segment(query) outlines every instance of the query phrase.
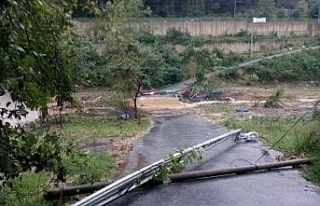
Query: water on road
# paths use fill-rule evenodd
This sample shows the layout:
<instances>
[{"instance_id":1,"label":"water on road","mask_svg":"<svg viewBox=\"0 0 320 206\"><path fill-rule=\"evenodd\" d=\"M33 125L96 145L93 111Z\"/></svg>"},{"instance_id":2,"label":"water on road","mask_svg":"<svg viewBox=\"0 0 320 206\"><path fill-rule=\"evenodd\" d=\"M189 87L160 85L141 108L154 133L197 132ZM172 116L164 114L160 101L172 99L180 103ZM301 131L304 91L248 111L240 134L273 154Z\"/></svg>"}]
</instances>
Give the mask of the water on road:
<instances>
[{"instance_id":1,"label":"water on road","mask_svg":"<svg viewBox=\"0 0 320 206\"><path fill-rule=\"evenodd\" d=\"M320 206L320 189L301 177L298 170L288 169L277 171L237 176L233 176L202 180L191 181L179 183L173 183L167 186L145 186L129 193L112 203L110 205L153 206L204 206L208 205L221 206L246 206L250 205L267 206L273 205L286 206ZM163 158L166 154L174 152L177 149L186 148L227 132L226 128L211 124L207 121L197 116L190 114L183 114L178 116L160 117L155 119L155 125L148 134L135 142L129 158L129 162L127 166L127 173L131 172ZM197 170L228 167L233 166L248 165L248 162L255 162L260 156L264 148L261 142L251 143L236 143L231 140L212 148L203 155L203 161L190 166L187 170ZM271 150L269 154L258 163L275 161L274 157L280 153Z\"/></svg>"}]
</instances>

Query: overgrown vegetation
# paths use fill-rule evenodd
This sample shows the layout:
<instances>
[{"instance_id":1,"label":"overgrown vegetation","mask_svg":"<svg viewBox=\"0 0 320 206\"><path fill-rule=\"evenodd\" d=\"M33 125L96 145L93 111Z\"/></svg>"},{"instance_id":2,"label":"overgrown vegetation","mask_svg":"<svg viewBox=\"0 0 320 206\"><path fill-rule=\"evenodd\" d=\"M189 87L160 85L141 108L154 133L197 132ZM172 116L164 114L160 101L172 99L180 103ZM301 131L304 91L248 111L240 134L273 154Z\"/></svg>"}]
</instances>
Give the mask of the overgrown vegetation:
<instances>
[{"instance_id":1,"label":"overgrown vegetation","mask_svg":"<svg viewBox=\"0 0 320 206\"><path fill-rule=\"evenodd\" d=\"M51 124L48 109L49 98L55 97L60 117L60 112L65 109L65 105L74 106L73 93L77 85L97 85L97 79L102 84L110 85L110 78L102 79L109 70L104 70L106 58L102 58L94 51L89 43L84 40L83 36L76 35L69 30L71 25L70 16L72 5L65 1L59 2L53 1L32 0L28 1L5 1L0 4L0 35L3 40L0 44L0 97L7 93L17 105L13 106L6 102L0 104L0 181L1 205L46 205L43 199L44 190L55 185L61 185L69 183L82 183L103 180L111 177L116 169L114 157L110 154L88 152L86 153L72 141L73 135L66 135L64 128L60 121L54 123L59 129L47 129L48 124ZM99 135L113 134L117 135L122 126L125 136L132 136L136 135L132 130L139 131L149 124L143 119L143 124L129 124L135 120L125 121L121 119L87 117L90 121L85 124L93 132L84 134L91 137L97 134L97 129L92 129L93 121L99 121L110 130L103 129L99 130L103 126L98 127ZM37 125L25 125L17 123L10 123L5 120L12 118L19 120L27 115L30 109L41 111L41 117ZM117 2L112 10L105 11L101 15L112 15L117 19L125 13L130 16L128 4L124 6L123 2ZM71 131L75 132L76 124L83 124L74 119L74 124L68 125ZM131 5L133 14L137 9L136 2ZM112 84L120 79L112 79ZM84 138L78 133L78 139ZM116 14L112 14L116 9Z\"/></svg>"},{"instance_id":2,"label":"overgrown vegetation","mask_svg":"<svg viewBox=\"0 0 320 206\"><path fill-rule=\"evenodd\" d=\"M299 156L308 156L317 157L319 156L320 140L320 131L319 126L320 122L317 115L310 115L305 117L277 144L276 144L274 149L278 149L284 151L288 154ZM275 115L271 116L253 116L252 119L241 119L243 120L229 118L222 123L229 128L242 128L248 131L255 131L259 133L260 137L266 140L268 144L272 145L276 143L298 120L302 116L298 115L294 115L280 116ZM315 181L320 181L320 176L318 170L320 166L318 160L311 166L307 167L304 171L308 178L312 179Z\"/></svg>"},{"instance_id":3,"label":"overgrown vegetation","mask_svg":"<svg viewBox=\"0 0 320 206\"><path fill-rule=\"evenodd\" d=\"M149 119L146 117L142 117L141 124L137 124L136 120L130 120L124 121L120 117L112 115L94 115L82 116L74 115L67 117L65 121L61 124L51 126L50 130L62 133L70 139L70 141L77 142L81 145L85 145L85 143L92 143L96 140L100 138L119 138L132 137L138 135L144 131L149 127Z\"/></svg>"},{"instance_id":4,"label":"overgrown vegetation","mask_svg":"<svg viewBox=\"0 0 320 206\"><path fill-rule=\"evenodd\" d=\"M260 83L282 82L286 82L309 81L318 81L320 78L320 65L318 60L320 56L320 50L318 49L316 50L306 50L302 52L284 55L280 57L268 60L264 60L254 65L250 66L246 70L246 74L251 74L255 73L259 78Z\"/></svg>"},{"instance_id":5,"label":"overgrown vegetation","mask_svg":"<svg viewBox=\"0 0 320 206\"><path fill-rule=\"evenodd\" d=\"M84 152L81 148L86 142L95 142L97 138L126 137L134 136L147 128L150 122L140 114L137 107L137 97L142 88L159 88L191 77L197 79L197 83L207 83L205 73L218 71L227 79L236 79L238 74L231 69L221 71L221 67L234 66L243 61L243 57L234 53L227 53L217 50L207 50L194 47L209 41L206 37L196 38L176 30L169 30L166 37L153 36L145 27L139 30L124 27L125 19L138 16L150 15L149 10L141 11L142 1L121 0L107 3L103 1L87 4L87 1L81 1L81 6L108 23L104 28L99 23L93 32L96 38L89 42L87 35L71 31L70 15L75 11L72 4L67 1L55 2L57 1L32 0L26 1L5 0L0 5L0 36L2 40L0 44L0 96L8 93L19 106L8 108L11 104L0 105L0 165L0 203L6 205L49 205L42 198L43 190L57 184L83 183L109 179L117 169L114 156L110 153ZM284 56L278 59L276 63L269 59L254 67L250 67L246 71L249 75L249 81L252 85L257 82L288 81L304 80L313 81L320 78L318 59L319 50ZM71 107L76 106L72 95L76 87L104 86L114 91L113 105L125 110L125 118L111 116L68 116L66 121L55 122L51 125L48 109L49 98L55 97L59 112L65 109L66 104ZM3 121L8 117L19 119L27 115L29 109L40 110L42 116L37 125L16 125ZM302 138L296 152L303 151L309 152L317 142L307 142ZM92 42L104 44L102 52L98 53L93 49ZM173 44L188 44L183 52L177 51ZM181 169L183 165L165 165L164 169L176 170ZM244 39L249 37L247 32L240 32L237 37ZM315 134L317 126L307 131ZM131 112L132 119L127 118L127 112ZM178 163L176 159L172 163Z\"/></svg>"},{"instance_id":6,"label":"overgrown vegetation","mask_svg":"<svg viewBox=\"0 0 320 206\"><path fill-rule=\"evenodd\" d=\"M266 59L247 67L243 68L228 68L220 70L216 73L216 78L223 79L227 81L236 82L239 80L245 81L248 85L258 82L262 84L279 83L308 82L318 82L320 75L320 65L318 61L320 54L320 49L306 50L305 51L288 54L285 54L281 56L274 58L270 59Z\"/></svg>"},{"instance_id":7,"label":"overgrown vegetation","mask_svg":"<svg viewBox=\"0 0 320 206\"><path fill-rule=\"evenodd\" d=\"M261 0L244 0L242 1L226 0L173 0L169 1L145 0L143 3L143 7L151 11L153 16L160 17L237 17L248 18L260 16L265 16L269 18L294 18L299 19L308 17L309 18L317 18L319 2L315 0ZM74 17L91 17L96 16L92 13L83 10L87 7L83 0L78 2L78 6L72 13ZM100 0L96 2L99 8L104 9L109 7L108 0Z\"/></svg>"},{"instance_id":8,"label":"overgrown vegetation","mask_svg":"<svg viewBox=\"0 0 320 206\"><path fill-rule=\"evenodd\" d=\"M64 168L62 164L62 156L65 150L60 146L61 135L54 133L46 133L42 134L35 131L28 131L21 125L11 125L3 119L7 117L12 117L19 119L27 114L27 108L42 111L42 116L46 116L47 110L48 97L55 96L59 107L63 106L65 102L72 102L72 92L74 91L73 78L72 74L73 70L69 63L69 53L64 50L61 44L64 31L68 29L70 25L70 20L68 16L68 4L61 6L51 2L43 2L39 0L32 0L30 1L5 1L0 4L0 36L2 40L0 44L0 94L1 96L7 93L11 95L12 100L17 102L17 106L8 108L11 104L1 105L0 110L1 119L0 120L0 180L5 182L17 177L23 172L32 171L39 172L44 170L54 173L56 178L62 180L64 177Z\"/></svg>"},{"instance_id":9,"label":"overgrown vegetation","mask_svg":"<svg viewBox=\"0 0 320 206\"><path fill-rule=\"evenodd\" d=\"M280 99L283 93L283 88L282 87L278 88L276 92L270 96L268 98L264 104L265 107L270 108L283 108L281 107L285 104L283 104Z\"/></svg>"}]
</instances>

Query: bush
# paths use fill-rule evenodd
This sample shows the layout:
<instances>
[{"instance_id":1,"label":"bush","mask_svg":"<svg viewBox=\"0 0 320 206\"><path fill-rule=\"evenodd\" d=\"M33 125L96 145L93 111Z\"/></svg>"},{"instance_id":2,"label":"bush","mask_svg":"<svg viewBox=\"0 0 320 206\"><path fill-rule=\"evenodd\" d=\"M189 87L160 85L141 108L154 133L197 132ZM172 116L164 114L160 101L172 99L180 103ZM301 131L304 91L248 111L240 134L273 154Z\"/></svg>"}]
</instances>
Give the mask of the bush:
<instances>
[{"instance_id":1,"label":"bush","mask_svg":"<svg viewBox=\"0 0 320 206\"><path fill-rule=\"evenodd\" d=\"M189 33L185 33L178 30L174 28L167 29L166 40L174 44L184 44L189 43L192 39L193 38Z\"/></svg>"},{"instance_id":2,"label":"bush","mask_svg":"<svg viewBox=\"0 0 320 206\"><path fill-rule=\"evenodd\" d=\"M295 18L300 18L301 16L301 12L298 10L294 10L292 13L292 17Z\"/></svg>"},{"instance_id":3,"label":"bush","mask_svg":"<svg viewBox=\"0 0 320 206\"><path fill-rule=\"evenodd\" d=\"M259 79L258 75L257 75L254 73L250 74L248 76L248 83L249 85L253 85L259 81Z\"/></svg>"},{"instance_id":4,"label":"bush","mask_svg":"<svg viewBox=\"0 0 320 206\"><path fill-rule=\"evenodd\" d=\"M285 82L308 81L317 81L320 77L320 64L318 60L320 57L320 50L309 50L307 51L286 55L276 58L262 61L254 65L249 66L246 70L246 73L249 74L255 73L259 78L259 82L269 82L267 83L276 82Z\"/></svg>"},{"instance_id":5,"label":"bush","mask_svg":"<svg viewBox=\"0 0 320 206\"><path fill-rule=\"evenodd\" d=\"M224 69L220 71L217 73L217 77L220 78L227 80L235 80L238 76L237 71L235 69L231 69L225 68L227 69Z\"/></svg>"},{"instance_id":6,"label":"bush","mask_svg":"<svg viewBox=\"0 0 320 206\"><path fill-rule=\"evenodd\" d=\"M320 182L320 120L314 117L309 116L302 119L279 143L275 145L275 149L280 149L286 152L297 155L303 154L309 156L316 157L316 161L311 165L306 168L304 172L307 178ZM259 132L260 136L266 139L268 143L272 145L276 143L283 135L289 129L295 124L300 117L298 116L265 116L263 117L253 117L252 119L245 121L241 121L233 119L229 119L224 122L224 125L230 128L242 128L246 130Z\"/></svg>"},{"instance_id":7,"label":"bush","mask_svg":"<svg viewBox=\"0 0 320 206\"><path fill-rule=\"evenodd\" d=\"M112 174L110 174L111 169L113 169L114 165L114 160L113 156L108 154L100 153L89 152L88 154L80 153L76 153L64 160L64 164L66 168L66 172L70 178L71 176L75 184L86 184L92 182L100 181L104 181L111 178Z\"/></svg>"},{"instance_id":8,"label":"bush","mask_svg":"<svg viewBox=\"0 0 320 206\"><path fill-rule=\"evenodd\" d=\"M0 205L13 206L21 205L28 206L49 206L50 204L44 200L43 195L44 191L49 188L49 181L47 173L36 173L38 174L30 173L23 173L20 177L13 179L5 185L2 185L0 196Z\"/></svg>"},{"instance_id":9,"label":"bush","mask_svg":"<svg viewBox=\"0 0 320 206\"><path fill-rule=\"evenodd\" d=\"M320 153L319 153L315 156L316 160L312 163L314 164L307 166L304 170L305 177L308 179L319 183L320 181Z\"/></svg>"}]
</instances>

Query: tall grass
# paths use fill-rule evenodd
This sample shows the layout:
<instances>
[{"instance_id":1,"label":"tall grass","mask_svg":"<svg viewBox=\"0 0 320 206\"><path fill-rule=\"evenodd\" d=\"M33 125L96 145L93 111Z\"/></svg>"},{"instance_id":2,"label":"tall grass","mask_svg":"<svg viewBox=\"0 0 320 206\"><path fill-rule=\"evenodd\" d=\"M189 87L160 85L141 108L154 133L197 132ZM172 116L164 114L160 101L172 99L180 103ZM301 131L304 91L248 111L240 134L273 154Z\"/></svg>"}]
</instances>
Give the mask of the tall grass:
<instances>
[{"instance_id":1,"label":"tall grass","mask_svg":"<svg viewBox=\"0 0 320 206\"><path fill-rule=\"evenodd\" d=\"M314 156L318 158L317 159L312 166L307 167L304 174L311 179L315 181L320 181L320 120L313 118L309 116L304 118L293 128L290 131L279 143L275 145L275 148L286 152L291 154L298 155ZM265 116L259 117L255 116L248 120L244 120L240 121L236 119L228 119L224 121L224 125L230 128L242 128L249 131L254 131L258 132L263 139L269 144L272 145L278 141L298 120L301 116Z\"/></svg>"}]
</instances>

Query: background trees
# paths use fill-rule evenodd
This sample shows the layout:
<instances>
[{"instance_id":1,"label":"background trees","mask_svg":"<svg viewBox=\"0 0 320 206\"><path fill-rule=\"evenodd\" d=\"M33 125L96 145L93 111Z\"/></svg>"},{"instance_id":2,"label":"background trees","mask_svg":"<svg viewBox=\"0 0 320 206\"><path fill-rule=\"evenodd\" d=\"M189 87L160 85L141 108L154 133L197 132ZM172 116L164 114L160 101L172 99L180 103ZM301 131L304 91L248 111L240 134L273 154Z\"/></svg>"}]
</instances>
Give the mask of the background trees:
<instances>
[{"instance_id":1,"label":"background trees","mask_svg":"<svg viewBox=\"0 0 320 206\"><path fill-rule=\"evenodd\" d=\"M237 17L254 17L265 16L275 18L303 18L301 17L317 18L319 10L319 2L316 0L169 0L144 0L142 5L145 9L149 8L152 12L152 16L167 17L187 17L210 16L233 16L235 11ZM73 10L72 16L76 18L81 17L95 17L94 13L90 12L86 10L87 6L85 3L88 0L77 0L77 6ZM97 8L108 8L108 0L96 0L96 4Z\"/></svg>"},{"instance_id":2,"label":"background trees","mask_svg":"<svg viewBox=\"0 0 320 206\"><path fill-rule=\"evenodd\" d=\"M35 131L28 131L20 125L11 125L3 120L4 117L11 117L20 118L28 113L26 108L41 110L45 116L49 96L50 97L56 97L59 106L62 106L64 101L72 101L72 94L74 86L73 81L73 69L70 64L68 52L64 50L61 41L70 24L68 5L65 7L58 5L51 1L33 0L24 1L6 0L1 2L0 7L0 95L9 92L13 101L17 102L19 106L13 109L9 109L4 105L0 105L0 165L1 163L0 173L4 174L1 178L5 178L17 176L21 172L30 170L35 167L36 171L43 170L51 170L57 173L59 178L63 178L64 171L61 160L62 150L59 145L59 140L60 136L55 134L36 134Z\"/></svg>"}]
</instances>

